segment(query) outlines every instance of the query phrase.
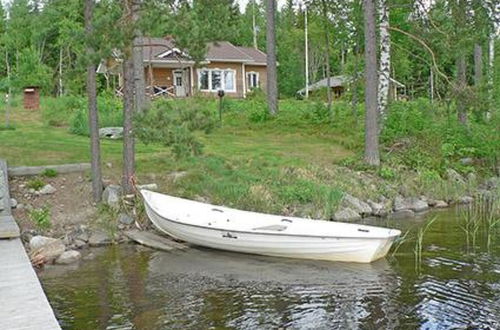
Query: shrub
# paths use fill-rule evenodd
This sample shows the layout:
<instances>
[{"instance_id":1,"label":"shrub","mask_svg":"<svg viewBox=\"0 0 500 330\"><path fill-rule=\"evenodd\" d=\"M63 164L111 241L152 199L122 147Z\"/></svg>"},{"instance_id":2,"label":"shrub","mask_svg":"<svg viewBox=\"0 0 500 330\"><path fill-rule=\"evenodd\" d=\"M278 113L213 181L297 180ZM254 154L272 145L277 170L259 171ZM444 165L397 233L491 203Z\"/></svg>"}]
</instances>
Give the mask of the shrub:
<instances>
[{"instance_id":1,"label":"shrub","mask_svg":"<svg viewBox=\"0 0 500 330\"><path fill-rule=\"evenodd\" d=\"M47 168L42 172L42 176L49 178L57 177L58 173L55 169Z\"/></svg>"},{"instance_id":2,"label":"shrub","mask_svg":"<svg viewBox=\"0 0 500 330\"><path fill-rule=\"evenodd\" d=\"M122 104L120 99L114 96L107 94L98 96L99 127L119 127L123 125L123 117ZM89 135L87 103L85 101L79 109L75 111L70 121L70 132L80 135Z\"/></svg>"},{"instance_id":3,"label":"shrub","mask_svg":"<svg viewBox=\"0 0 500 330\"><path fill-rule=\"evenodd\" d=\"M32 179L27 182L27 187L31 189L33 189L37 191L44 187L45 186L45 182L39 178L37 177Z\"/></svg>"},{"instance_id":4,"label":"shrub","mask_svg":"<svg viewBox=\"0 0 500 330\"><path fill-rule=\"evenodd\" d=\"M47 229L51 227L50 209L47 205L45 206L37 209L33 209L28 212L28 215L30 219L38 228L43 229Z\"/></svg>"}]
</instances>

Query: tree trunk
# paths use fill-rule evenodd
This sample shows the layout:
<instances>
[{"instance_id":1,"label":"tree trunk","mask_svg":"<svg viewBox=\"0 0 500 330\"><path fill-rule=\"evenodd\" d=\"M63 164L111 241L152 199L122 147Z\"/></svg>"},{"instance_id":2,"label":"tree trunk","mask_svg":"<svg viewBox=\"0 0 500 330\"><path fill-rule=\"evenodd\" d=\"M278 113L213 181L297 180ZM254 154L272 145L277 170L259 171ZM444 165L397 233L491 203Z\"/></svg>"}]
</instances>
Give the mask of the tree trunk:
<instances>
[{"instance_id":1,"label":"tree trunk","mask_svg":"<svg viewBox=\"0 0 500 330\"><path fill-rule=\"evenodd\" d=\"M326 62L327 88L327 109L331 120L332 118L332 104L333 98L331 84L331 80L330 57L330 47L329 24L327 8L325 0L322 0L322 7L324 23L324 28L326 48L326 52L325 53L326 57L325 62Z\"/></svg>"},{"instance_id":2,"label":"tree trunk","mask_svg":"<svg viewBox=\"0 0 500 330\"><path fill-rule=\"evenodd\" d=\"M390 84L390 74L391 66L390 47L389 18L389 11L387 5L387 0L379 0L379 9L380 31L380 60L379 67L378 96L378 110L380 117L380 128L381 130L386 116L389 92Z\"/></svg>"},{"instance_id":3,"label":"tree trunk","mask_svg":"<svg viewBox=\"0 0 500 330\"><path fill-rule=\"evenodd\" d=\"M132 18L135 25L134 32L133 63L134 61L134 83L135 105L135 111L138 113L142 113L145 109L147 105L146 91L145 80L144 63L143 48L141 44L142 34L140 30L137 25L139 20L140 5L140 1L137 0L132 3Z\"/></svg>"},{"instance_id":4,"label":"tree trunk","mask_svg":"<svg viewBox=\"0 0 500 330\"><path fill-rule=\"evenodd\" d=\"M6 49L5 56L6 67L7 79L7 89L5 113L5 122L6 128L9 128L10 124L10 118L11 98L12 97L11 90L12 92L11 85L11 72L10 67L9 58L7 50Z\"/></svg>"},{"instance_id":5,"label":"tree trunk","mask_svg":"<svg viewBox=\"0 0 500 330\"><path fill-rule=\"evenodd\" d=\"M102 193L103 189L101 169L100 144L98 129L97 93L96 90L96 67L94 63L94 50L91 45L87 45L87 56L89 56L87 68L87 85L86 85L88 101L88 108L91 149L91 168L92 182L93 198L94 202L100 202L102 198ZM93 15L94 0L85 0L85 31L87 39L90 39L93 33L93 29L92 25Z\"/></svg>"},{"instance_id":6,"label":"tree trunk","mask_svg":"<svg viewBox=\"0 0 500 330\"><path fill-rule=\"evenodd\" d=\"M135 172L135 146L133 128L134 104L134 63L131 55L132 51L130 48L124 53L126 54L123 63L123 105L124 111L123 128L123 163L122 186L123 189L126 194L132 194L134 189L133 184L133 179Z\"/></svg>"},{"instance_id":7,"label":"tree trunk","mask_svg":"<svg viewBox=\"0 0 500 330\"><path fill-rule=\"evenodd\" d=\"M357 44L353 50L354 60L354 69L352 91L352 98L351 102L352 110L352 114L355 119L355 120L357 124L357 116L358 98L359 76L359 60L358 47Z\"/></svg>"},{"instance_id":8,"label":"tree trunk","mask_svg":"<svg viewBox=\"0 0 500 330\"><path fill-rule=\"evenodd\" d=\"M267 0L266 12L267 16L266 46L267 54L267 97L269 113L273 116L278 113L278 100L277 77L276 47L276 33L275 29L276 27L275 23L276 9L276 0Z\"/></svg>"},{"instance_id":9,"label":"tree trunk","mask_svg":"<svg viewBox=\"0 0 500 330\"><path fill-rule=\"evenodd\" d=\"M457 94L457 114L459 122L465 125L467 124L467 112L465 98L466 98L467 78L466 73L467 69L465 57L462 53L456 60L457 72L457 80L456 84Z\"/></svg>"},{"instance_id":10,"label":"tree trunk","mask_svg":"<svg viewBox=\"0 0 500 330\"><path fill-rule=\"evenodd\" d=\"M62 96L63 94L63 77L62 79L63 71L63 51L62 46L59 51L59 61L58 80L58 96Z\"/></svg>"},{"instance_id":11,"label":"tree trunk","mask_svg":"<svg viewBox=\"0 0 500 330\"><path fill-rule=\"evenodd\" d=\"M365 55L365 143L365 153L364 158L366 163L375 166L380 166L378 130L377 87L378 82L377 71L377 59L376 44L375 21L375 7L374 0L364 0Z\"/></svg>"},{"instance_id":12,"label":"tree trunk","mask_svg":"<svg viewBox=\"0 0 500 330\"><path fill-rule=\"evenodd\" d=\"M490 105L487 113L487 117L488 119L491 115L491 109L493 108L494 92L494 71L495 41L495 33L491 31L488 48L488 89L489 103Z\"/></svg>"},{"instance_id":13,"label":"tree trunk","mask_svg":"<svg viewBox=\"0 0 500 330\"><path fill-rule=\"evenodd\" d=\"M474 48L474 83L476 88L479 88L482 82L483 78L483 62L482 57L483 55L482 46L478 44L476 44Z\"/></svg>"}]
</instances>

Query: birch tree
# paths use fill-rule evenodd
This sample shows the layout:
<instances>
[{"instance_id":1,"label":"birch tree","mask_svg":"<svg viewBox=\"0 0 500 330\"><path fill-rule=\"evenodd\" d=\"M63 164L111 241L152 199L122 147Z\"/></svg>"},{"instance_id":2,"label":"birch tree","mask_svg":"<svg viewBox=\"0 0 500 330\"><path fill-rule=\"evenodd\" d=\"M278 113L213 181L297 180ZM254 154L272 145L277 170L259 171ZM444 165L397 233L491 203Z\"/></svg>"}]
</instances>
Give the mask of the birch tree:
<instances>
[{"instance_id":1,"label":"birch tree","mask_svg":"<svg viewBox=\"0 0 500 330\"><path fill-rule=\"evenodd\" d=\"M377 61L375 23L375 0L364 0L364 6L363 10L364 14L365 53L365 141L365 151L364 158L366 163L373 166L380 166L379 145L379 138L377 102L377 95L378 91L377 86L378 82L377 73Z\"/></svg>"},{"instance_id":2,"label":"birch tree","mask_svg":"<svg viewBox=\"0 0 500 330\"><path fill-rule=\"evenodd\" d=\"M387 4L387 0L379 0L379 18L380 42L379 46L380 52L379 75L378 88L378 110L380 117L380 129L382 129L384 120L386 116L390 84L391 60L390 52L391 50L391 43L389 29L389 10Z\"/></svg>"}]
</instances>

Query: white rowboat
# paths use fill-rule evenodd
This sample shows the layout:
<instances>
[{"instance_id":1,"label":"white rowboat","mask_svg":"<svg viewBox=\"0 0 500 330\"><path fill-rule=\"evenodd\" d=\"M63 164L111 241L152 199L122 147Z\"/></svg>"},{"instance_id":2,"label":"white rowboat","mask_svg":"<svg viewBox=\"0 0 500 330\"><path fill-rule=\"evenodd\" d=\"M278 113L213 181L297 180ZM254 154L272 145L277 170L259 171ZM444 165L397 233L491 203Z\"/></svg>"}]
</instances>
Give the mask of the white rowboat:
<instances>
[{"instance_id":1,"label":"white rowboat","mask_svg":"<svg viewBox=\"0 0 500 330\"><path fill-rule=\"evenodd\" d=\"M223 250L271 256L323 260L367 263L384 257L397 237L401 234L399 230L370 226L328 221L288 217L232 209L170 196L146 190L140 190L144 198L146 211L153 224L161 231L172 237L196 245Z\"/></svg>"}]
</instances>

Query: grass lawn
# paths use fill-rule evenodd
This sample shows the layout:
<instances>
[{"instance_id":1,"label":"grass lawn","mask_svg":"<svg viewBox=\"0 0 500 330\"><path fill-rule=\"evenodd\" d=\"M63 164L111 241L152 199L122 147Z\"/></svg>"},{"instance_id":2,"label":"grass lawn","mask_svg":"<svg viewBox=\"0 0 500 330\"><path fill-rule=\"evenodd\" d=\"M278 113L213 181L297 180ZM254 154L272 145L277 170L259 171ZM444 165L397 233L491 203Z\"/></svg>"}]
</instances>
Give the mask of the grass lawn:
<instances>
[{"instance_id":1,"label":"grass lawn","mask_svg":"<svg viewBox=\"0 0 500 330\"><path fill-rule=\"evenodd\" d=\"M253 125L233 117L209 134L200 134L199 138L204 143L204 152L202 156L176 160L167 148L159 145L137 144L136 150L138 181L143 182L156 181L164 191L187 197L203 196L215 202L258 210L280 212L285 208L293 208L296 203L320 206L329 199L335 204L341 193L339 188L328 183L329 179L325 177L323 181L317 174L325 173L324 169L354 154L337 142L334 134L317 131L313 128L305 129L280 127L274 124ZM20 106L12 110L11 120L16 130L0 130L0 157L6 159L10 166L59 164L89 161L89 137L72 134L67 127L54 127L46 124L40 111L23 110ZM122 161L122 142L101 140L103 163L111 163L112 167L104 166L105 176L114 180L119 180ZM182 173L182 180L172 180L172 172ZM0 118L4 118L4 112L0 110Z\"/></svg>"}]
</instances>

